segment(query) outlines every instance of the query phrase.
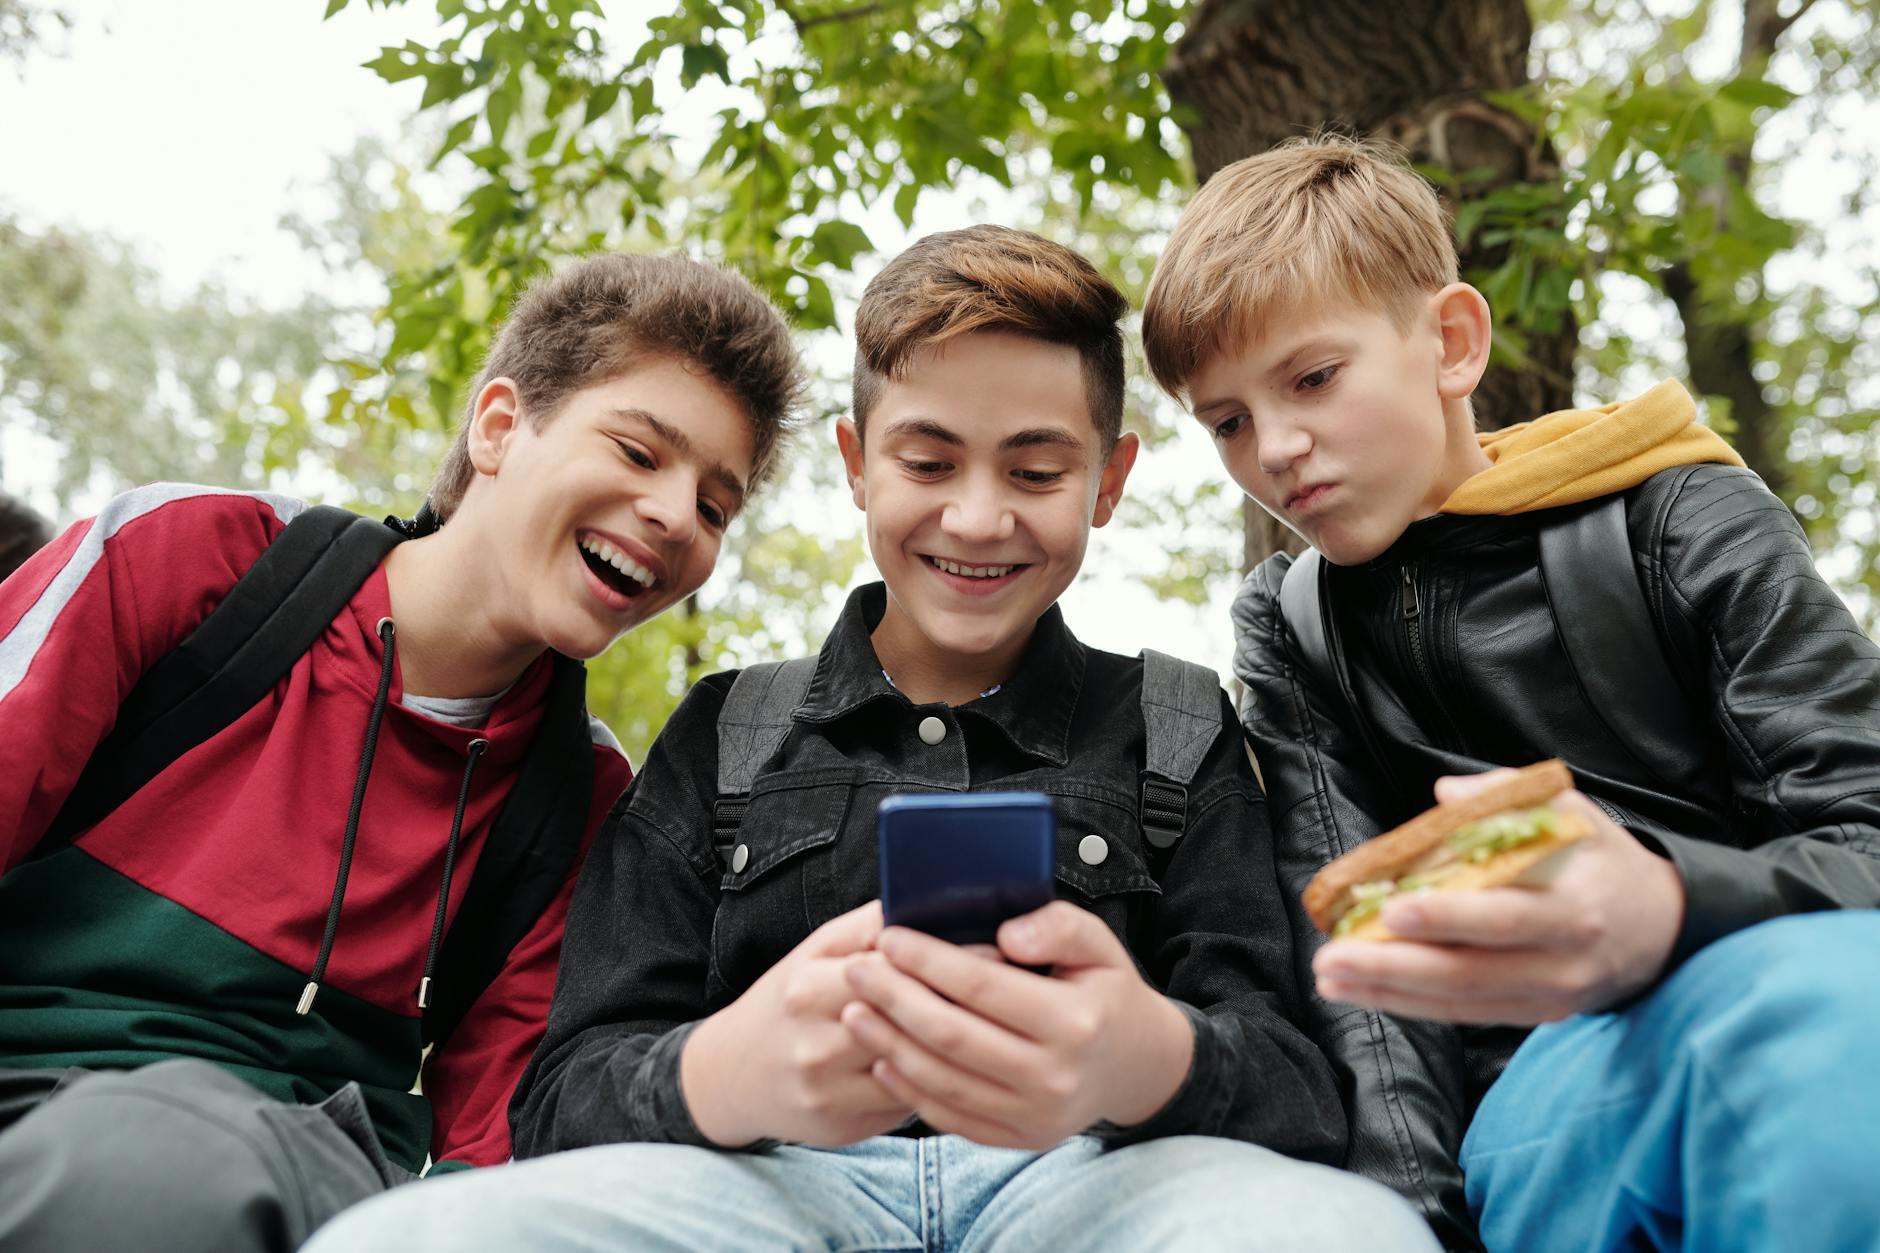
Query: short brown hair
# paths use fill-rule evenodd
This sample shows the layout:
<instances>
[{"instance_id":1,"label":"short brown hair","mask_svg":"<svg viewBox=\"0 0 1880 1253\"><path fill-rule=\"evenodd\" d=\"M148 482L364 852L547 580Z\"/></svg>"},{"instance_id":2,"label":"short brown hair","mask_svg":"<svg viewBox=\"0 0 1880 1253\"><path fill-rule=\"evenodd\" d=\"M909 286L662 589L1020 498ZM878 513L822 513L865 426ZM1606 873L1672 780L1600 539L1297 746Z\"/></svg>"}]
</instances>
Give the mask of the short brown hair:
<instances>
[{"instance_id":1,"label":"short brown hair","mask_svg":"<svg viewBox=\"0 0 1880 1253\"><path fill-rule=\"evenodd\" d=\"M1409 167L1398 148L1379 141L1322 135L1295 139L1220 169L1192 198L1159 258L1144 305L1142 332L1148 367L1163 389L1179 398L1197 371L1218 353L1247 341L1266 321L1327 300L1343 299L1390 316L1404 327L1418 299L1458 280L1457 256L1446 214L1432 187Z\"/></svg>"},{"instance_id":2,"label":"short brown hair","mask_svg":"<svg viewBox=\"0 0 1880 1253\"><path fill-rule=\"evenodd\" d=\"M855 321L856 351L852 388L852 414L859 432L888 381L903 376L916 353L973 331L1003 331L1074 348L1081 356L1089 409L1105 456L1120 435L1124 393L1124 357L1120 321L1129 308L1125 296L1089 262L1071 249L1024 231L989 224L925 236L898 255L867 285Z\"/></svg>"},{"instance_id":3,"label":"short brown hair","mask_svg":"<svg viewBox=\"0 0 1880 1253\"><path fill-rule=\"evenodd\" d=\"M466 401L464 421L432 487L430 506L442 521L455 512L476 472L469 459L468 432L478 394L490 379L506 376L515 382L526 419L538 428L549 421L572 392L614 379L644 361L669 357L701 368L741 405L755 437L750 489L770 475L802 388L801 368L788 327L780 314L742 275L680 256L615 253L583 257L531 288L517 302L495 340Z\"/></svg>"}]
</instances>

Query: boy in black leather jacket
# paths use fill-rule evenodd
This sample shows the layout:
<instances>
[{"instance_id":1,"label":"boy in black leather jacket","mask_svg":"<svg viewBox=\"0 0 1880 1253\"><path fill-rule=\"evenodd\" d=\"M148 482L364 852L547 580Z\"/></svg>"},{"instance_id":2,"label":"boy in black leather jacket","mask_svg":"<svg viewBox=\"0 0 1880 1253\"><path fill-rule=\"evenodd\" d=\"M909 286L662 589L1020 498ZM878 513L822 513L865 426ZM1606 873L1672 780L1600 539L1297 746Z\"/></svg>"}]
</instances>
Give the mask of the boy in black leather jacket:
<instances>
[{"instance_id":1,"label":"boy in black leather jacket","mask_svg":"<svg viewBox=\"0 0 1880 1253\"><path fill-rule=\"evenodd\" d=\"M1505 1249L1880 1248L1880 1211L1860 1198L1880 1165L1880 915L1880 653L1821 579L1795 519L1697 415L1675 382L1605 409L1564 411L1478 438L1469 399L1488 358L1490 311L1458 271L1442 208L1428 186L1387 152L1346 139L1296 142L1221 170L1193 200L1160 260L1143 317L1150 368L1210 431L1233 479L1317 551L1269 560L1250 576L1233 606L1244 715L1272 802L1281 871L1319 994L1316 1030L1337 1064L1354 1128L1349 1163L1417 1201L1447 1243ZM1598 829L1549 887L1402 897L1383 916L1401 942L1324 941L1297 908L1297 892L1324 862L1430 805L1482 786L1483 771L1563 756L1579 785L1561 798Z\"/></svg>"}]
</instances>

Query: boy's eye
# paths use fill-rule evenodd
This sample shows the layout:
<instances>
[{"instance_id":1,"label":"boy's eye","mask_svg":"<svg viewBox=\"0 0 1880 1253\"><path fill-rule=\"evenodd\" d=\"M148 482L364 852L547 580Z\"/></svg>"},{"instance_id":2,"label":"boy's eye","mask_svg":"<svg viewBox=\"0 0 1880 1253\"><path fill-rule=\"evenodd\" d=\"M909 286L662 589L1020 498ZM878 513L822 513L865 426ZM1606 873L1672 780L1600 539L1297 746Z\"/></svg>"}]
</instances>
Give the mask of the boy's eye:
<instances>
[{"instance_id":1,"label":"boy's eye","mask_svg":"<svg viewBox=\"0 0 1880 1253\"><path fill-rule=\"evenodd\" d=\"M1039 486L1052 484L1061 480L1064 476L1064 471L1019 468L1013 471L1014 476L1026 484Z\"/></svg>"},{"instance_id":2,"label":"boy's eye","mask_svg":"<svg viewBox=\"0 0 1880 1253\"><path fill-rule=\"evenodd\" d=\"M1298 387L1304 391L1314 391L1323 390L1335 377L1341 368L1336 365L1328 365L1315 370L1301 377L1298 382Z\"/></svg>"},{"instance_id":3,"label":"boy's eye","mask_svg":"<svg viewBox=\"0 0 1880 1253\"><path fill-rule=\"evenodd\" d=\"M701 499L698 506L700 514L710 526L719 529L725 528L728 520L724 511L708 500Z\"/></svg>"},{"instance_id":4,"label":"boy's eye","mask_svg":"<svg viewBox=\"0 0 1880 1253\"><path fill-rule=\"evenodd\" d=\"M644 451L632 444L617 440L616 444L630 461L641 468L649 470L655 468L652 458Z\"/></svg>"},{"instance_id":5,"label":"boy's eye","mask_svg":"<svg viewBox=\"0 0 1880 1253\"><path fill-rule=\"evenodd\" d=\"M950 468L949 464L942 461L931 461L903 459L900 464L908 473L921 477L933 477L946 472Z\"/></svg>"},{"instance_id":6,"label":"boy's eye","mask_svg":"<svg viewBox=\"0 0 1880 1253\"><path fill-rule=\"evenodd\" d=\"M1245 420L1245 415L1236 414L1225 419L1212 428L1212 434L1216 440L1226 440L1236 433L1241 427Z\"/></svg>"}]
</instances>

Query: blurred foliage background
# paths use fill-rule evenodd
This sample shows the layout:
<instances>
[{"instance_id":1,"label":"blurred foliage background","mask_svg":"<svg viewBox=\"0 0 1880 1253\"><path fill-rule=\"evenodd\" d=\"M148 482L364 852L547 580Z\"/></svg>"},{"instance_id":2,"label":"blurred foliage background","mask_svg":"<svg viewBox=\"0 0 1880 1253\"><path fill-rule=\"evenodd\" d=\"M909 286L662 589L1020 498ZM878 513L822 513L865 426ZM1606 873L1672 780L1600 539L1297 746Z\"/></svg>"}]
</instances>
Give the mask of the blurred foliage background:
<instances>
[{"instance_id":1,"label":"blurred foliage background","mask_svg":"<svg viewBox=\"0 0 1880 1253\"><path fill-rule=\"evenodd\" d=\"M373 296L350 304L322 296L266 305L217 287L166 294L146 257L109 238L22 226L0 209L0 422L27 424L58 444L60 501L158 477L281 486L378 511L416 507L494 328L516 293L564 257L595 249L675 247L738 267L789 309L822 373L815 401L826 417L845 404L844 314L881 253L935 206L1037 229L1083 249L1138 298L1185 196L1222 164L1327 125L1400 142L1451 203L1466 270L1495 305L1499 339L1478 408L1494 424L1632 393L1660 377L1677 376L1805 523L1826 569L1871 631L1880 620L1880 386L1880 214L1871 192L1880 151L1880 0L1103 0L703 0L604 6L596 0L432 0L434 34L363 54L411 120L395 140L366 139L332 166L330 209L291 222L304 247ZM592 666L591 703L638 756L687 682L706 671L815 646L864 556L852 526L830 526L838 467L814 448L741 525L715 590L630 636ZM1160 537L1141 578L1159 596L1206 604L1282 538L1213 472L1135 498L1124 521ZM72 21L57 2L0 0L0 73ZM1129 421L1156 445L1182 414L1138 381ZM387 10L408 0L349 0Z\"/></svg>"}]
</instances>

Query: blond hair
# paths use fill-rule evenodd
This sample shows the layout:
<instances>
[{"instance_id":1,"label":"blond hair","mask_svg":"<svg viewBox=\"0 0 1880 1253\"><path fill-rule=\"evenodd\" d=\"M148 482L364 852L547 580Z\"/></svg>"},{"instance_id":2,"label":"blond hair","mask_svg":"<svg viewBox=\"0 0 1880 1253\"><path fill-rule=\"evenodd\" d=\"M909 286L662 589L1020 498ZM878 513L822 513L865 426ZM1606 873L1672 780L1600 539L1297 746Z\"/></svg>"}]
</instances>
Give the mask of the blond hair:
<instances>
[{"instance_id":1,"label":"blond hair","mask_svg":"<svg viewBox=\"0 0 1880 1253\"><path fill-rule=\"evenodd\" d=\"M1125 296L1085 258L1068 248L1026 231L994 225L982 225L926 236L898 255L868 284L856 315L852 413L859 432L888 382L903 375L918 352L964 334L997 330L1074 348L1081 358L1088 406L1105 456L1119 438L1123 414L1125 361L1120 321L1129 308Z\"/></svg>"},{"instance_id":2,"label":"blond hair","mask_svg":"<svg viewBox=\"0 0 1880 1253\"><path fill-rule=\"evenodd\" d=\"M1220 169L1188 204L1158 261L1143 310L1142 331L1147 362L1159 385L1179 399L1197 371L1217 354L1242 345L1271 320L1340 299L1389 316L1403 328L1420 298L1458 280L1457 256L1446 214L1432 187L1408 166L1399 148L1380 141L1324 135L1295 139Z\"/></svg>"}]
</instances>

